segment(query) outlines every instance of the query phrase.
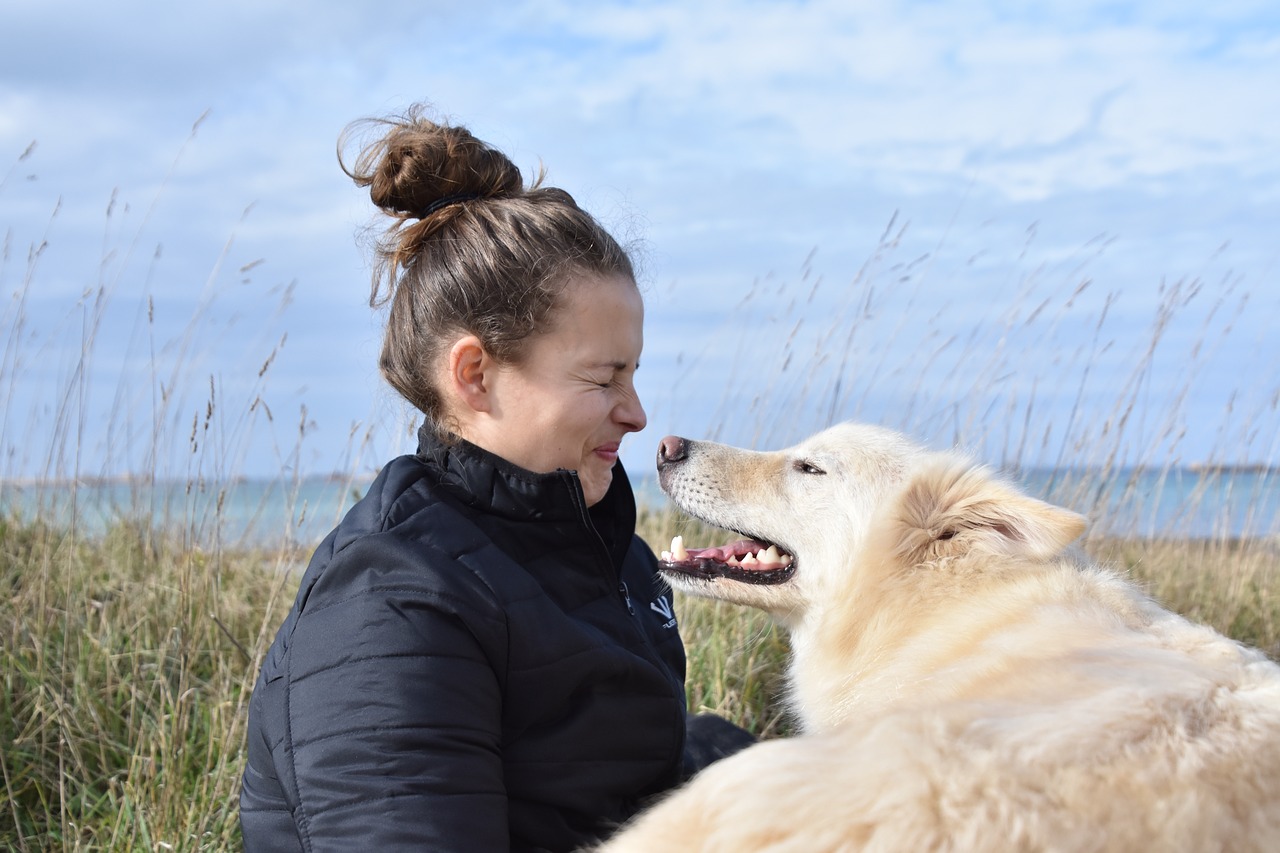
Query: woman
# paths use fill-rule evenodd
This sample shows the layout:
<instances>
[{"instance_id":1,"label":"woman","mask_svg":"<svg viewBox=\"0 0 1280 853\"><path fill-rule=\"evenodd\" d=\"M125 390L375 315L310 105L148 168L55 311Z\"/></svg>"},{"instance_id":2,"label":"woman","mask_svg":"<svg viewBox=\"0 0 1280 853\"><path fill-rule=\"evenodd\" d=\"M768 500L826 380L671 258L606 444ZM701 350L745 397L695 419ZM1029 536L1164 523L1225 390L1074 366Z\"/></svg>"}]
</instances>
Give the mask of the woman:
<instances>
[{"instance_id":1,"label":"woman","mask_svg":"<svg viewBox=\"0 0 1280 853\"><path fill-rule=\"evenodd\" d=\"M644 428L646 416L632 384L642 350L643 307L630 262L622 247L561 189L524 185L516 166L462 128L436 124L415 110L403 119L378 123L384 131L347 171L395 221L379 245L372 303L391 302L380 368L391 385L424 415L417 454L392 460L311 559L294 606L267 654L250 705L248 760L240 802L246 849L257 850L462 850L570 850L596 840L693 769L683 760L686 744L683 647L651 551L634 535L635 503L617 454L624 435ZM729 748L750 738L732 729Z\"/></svg>"}]
</instances>

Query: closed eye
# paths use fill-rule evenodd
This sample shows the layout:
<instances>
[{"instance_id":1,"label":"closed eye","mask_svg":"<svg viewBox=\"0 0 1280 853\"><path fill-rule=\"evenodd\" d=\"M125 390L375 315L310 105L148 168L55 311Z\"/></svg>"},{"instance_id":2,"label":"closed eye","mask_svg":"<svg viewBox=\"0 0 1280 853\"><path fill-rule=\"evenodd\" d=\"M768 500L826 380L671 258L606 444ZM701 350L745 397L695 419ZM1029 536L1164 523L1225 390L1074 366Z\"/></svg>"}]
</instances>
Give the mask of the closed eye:
<instances>
[{"instance_id":1,"label":"closed eye","mask_svg":"<svg viewBox=\"0 0 1280 853\"><path fill-rule=\"evenodd\" d=\"M807 460L796 460L793 464L794 470L802 474L815 475L825 475L827 472Z\"/></svg>"},{"instance_id":2,"label":"closed eye","mask_svg":"<svg viewBox=\"0 0 1280 853\"><path fill-rule=\"evenodd\" d=\"M594 369L582 377L601 389L611 389L624 382L627 376L634 373L639 367L638 360L633 367L622 361L594 364ZM603 380L596 378L602 375L604 370L609 370L608 378ZM594 377L590 374L594 373Z\"/></svg>"}]
</instances>

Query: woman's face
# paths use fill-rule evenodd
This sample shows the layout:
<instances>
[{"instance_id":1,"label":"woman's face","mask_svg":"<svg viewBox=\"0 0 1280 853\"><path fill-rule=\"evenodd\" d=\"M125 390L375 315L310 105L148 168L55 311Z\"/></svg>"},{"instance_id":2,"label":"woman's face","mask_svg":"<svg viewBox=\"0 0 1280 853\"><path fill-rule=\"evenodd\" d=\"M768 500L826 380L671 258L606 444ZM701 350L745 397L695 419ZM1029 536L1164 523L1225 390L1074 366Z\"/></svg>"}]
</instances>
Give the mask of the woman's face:
<instances>
[{"instance_id":1,"label":"woman's face","mask_svg":"<svg viewBox=\"0 0 1280 853\"><path fill-rule=\"evenodd\" d=\"M599 502L608 490L622 437L646 426L646 415L636 394L634 380L643 344L643 303L636 285L627 277L603 277L570 282L551 318L552 327L529 342L522 362L497 366L490 384L494 406L475 438L465 437L515 464L542 474L561 469L577 470L588 506Z\"/></svg>"}]
</instances>

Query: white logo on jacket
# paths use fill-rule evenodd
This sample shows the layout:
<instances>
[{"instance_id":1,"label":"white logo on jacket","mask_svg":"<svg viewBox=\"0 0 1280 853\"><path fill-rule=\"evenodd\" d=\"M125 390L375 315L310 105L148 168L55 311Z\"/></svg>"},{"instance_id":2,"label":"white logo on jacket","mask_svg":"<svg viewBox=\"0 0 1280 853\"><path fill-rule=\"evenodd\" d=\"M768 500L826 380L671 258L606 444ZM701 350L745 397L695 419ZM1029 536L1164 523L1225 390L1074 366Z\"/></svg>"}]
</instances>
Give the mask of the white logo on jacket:
<instances>
[{"instance_id":1,"label":"white logo on jacket","mask_svg":"<svg viewBox=\"0 0 1280 853\"><path fill-rule=\"evenodd\" d=\"M677 623L673 610L671 601L665 594L657 599L650 603L650 608L661 615L668 620L661 627L668 629L675 627Z\"/></svg>"}]
</instances>

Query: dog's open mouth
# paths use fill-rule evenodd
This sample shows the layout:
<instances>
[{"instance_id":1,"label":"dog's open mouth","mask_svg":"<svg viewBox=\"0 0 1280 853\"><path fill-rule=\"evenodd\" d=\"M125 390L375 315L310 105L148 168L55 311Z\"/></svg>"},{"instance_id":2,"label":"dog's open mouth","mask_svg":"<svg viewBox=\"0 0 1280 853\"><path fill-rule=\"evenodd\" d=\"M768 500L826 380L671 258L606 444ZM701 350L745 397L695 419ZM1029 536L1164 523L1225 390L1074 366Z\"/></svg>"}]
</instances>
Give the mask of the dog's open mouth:
<instances>
[{"instance_id":1,"label":"dog's open mouth","mask_svg":"<svg viewBox=\"0 0 1280 853\"><path fill-rule=\"evenodd\" d=\"M760 542L752 539L744 539L723 546L704 548L685 548L681 535L672 539L670 550L661 552L660 561L663 570L706 579L725 578L753 584L776 584L788 580L795 572L795 558L774 544Z\"/></svg>"}]
</instances>

